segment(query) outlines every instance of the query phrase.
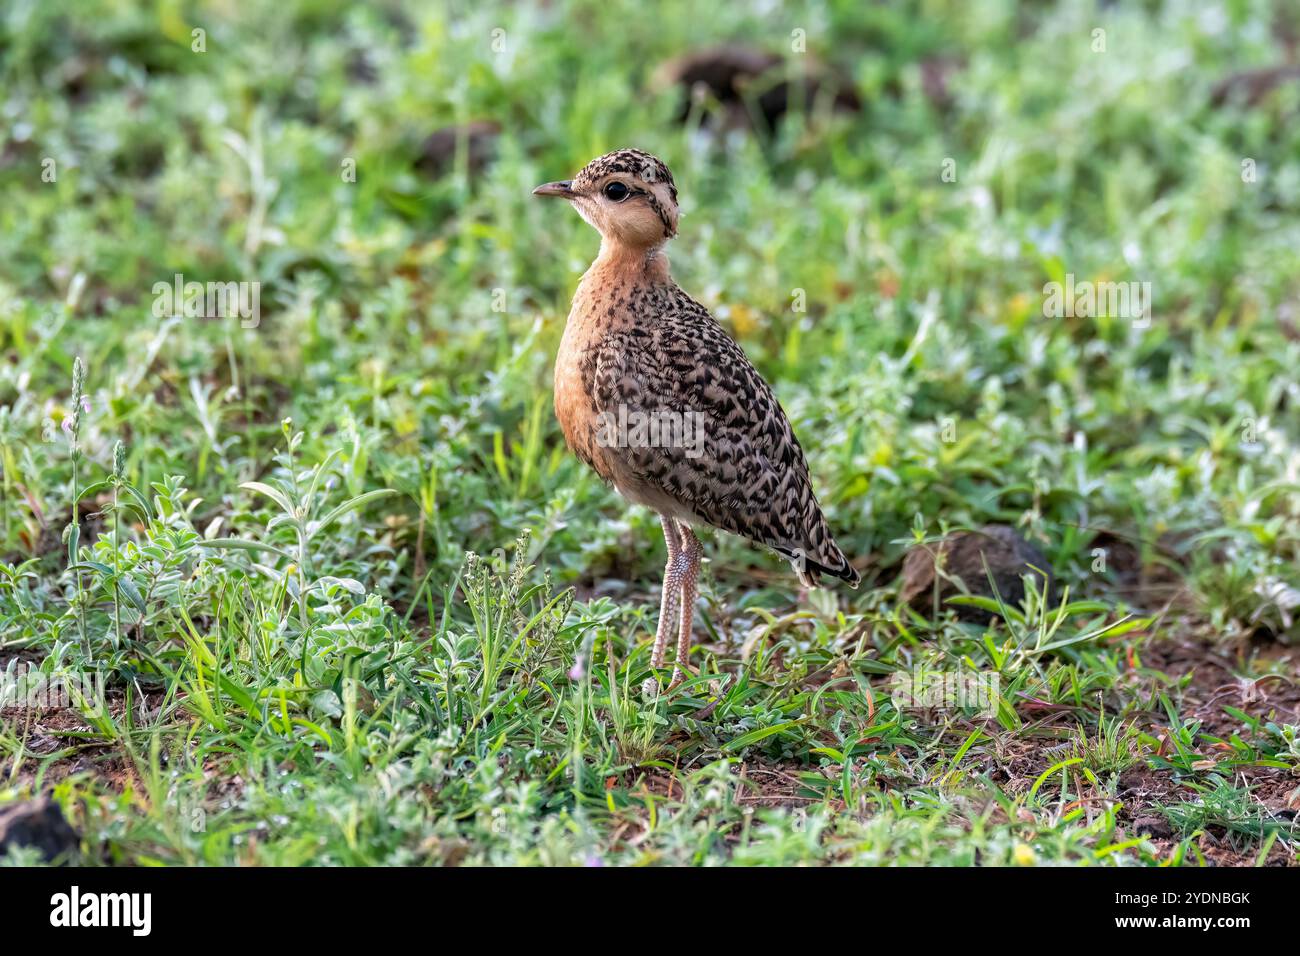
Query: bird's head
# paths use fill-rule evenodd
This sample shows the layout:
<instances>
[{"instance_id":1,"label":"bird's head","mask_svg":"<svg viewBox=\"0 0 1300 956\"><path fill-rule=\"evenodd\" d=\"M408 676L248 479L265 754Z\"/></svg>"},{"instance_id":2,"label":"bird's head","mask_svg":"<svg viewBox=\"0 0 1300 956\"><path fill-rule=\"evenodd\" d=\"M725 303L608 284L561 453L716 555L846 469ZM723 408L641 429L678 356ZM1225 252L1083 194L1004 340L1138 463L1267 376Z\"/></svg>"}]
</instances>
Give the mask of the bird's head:
<instances>
[{"instance_id":1,"label":"bird's head","mask_svg":"<svg viewBox=\"0 0 1300 956\"><path fill-rule=\"evenodd\" d=\"M677 192L669 169L656 157L640 150L628 148L608 153L591 161L571 180L546 183L533 190L533 195L568 199L585 220L600 232L606 241L635 249L649 249L659 246L676 234L678 219Z\"/></svg>"}]
</instances>

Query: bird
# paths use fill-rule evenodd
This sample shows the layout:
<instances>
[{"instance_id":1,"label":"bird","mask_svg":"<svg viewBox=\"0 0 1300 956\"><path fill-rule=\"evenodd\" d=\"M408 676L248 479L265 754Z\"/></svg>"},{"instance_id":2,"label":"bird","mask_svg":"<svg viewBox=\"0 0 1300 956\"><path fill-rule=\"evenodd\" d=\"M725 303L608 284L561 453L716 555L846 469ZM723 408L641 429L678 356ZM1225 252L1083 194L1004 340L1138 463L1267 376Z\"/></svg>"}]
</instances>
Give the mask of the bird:
<instances>
[{"instance_id":1,"label":"bird","mask_svg":"<svg viewBox=\"0 0 1300 956\"><path fill-rule=\"evenodd\" d=\"M538 185L532 195L566 200L601 235L600 252L579 281L561 339L554 367L554 410L569 449L627 501L650 508L659 514L667 549L659 615L650 662L652 673L662 672L669 638L676 631L677 644L669 692L683 682L689 653L703 546L694 529L710 527L741 536L788 559L804 587L819 587L823 575L857 587L861 576L835 541L813 489L805 455L773 390L709 311L674 283L664 246L678 233L678 192L670 170L660 159L640 149L622 148L593 159L571 179ZM660 693L653 675L642 684L647 697Z\"/></svg>"}]
</instances>

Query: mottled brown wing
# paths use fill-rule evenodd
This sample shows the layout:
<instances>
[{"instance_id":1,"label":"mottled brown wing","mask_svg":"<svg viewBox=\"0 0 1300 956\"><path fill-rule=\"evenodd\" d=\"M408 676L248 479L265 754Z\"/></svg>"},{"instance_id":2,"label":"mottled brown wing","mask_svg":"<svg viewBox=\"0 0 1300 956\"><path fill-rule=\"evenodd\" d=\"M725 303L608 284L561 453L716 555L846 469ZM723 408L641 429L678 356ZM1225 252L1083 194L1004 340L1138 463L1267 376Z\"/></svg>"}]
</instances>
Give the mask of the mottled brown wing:
<instances>
[{"instance_id":1,"label":"mottled brown wing","mask_svg":"<svg viewBox=\"0 0 1300 956\"><path fill-rule=\"evenodd\" d=\"M770 547L790 559L807 583L815 583L820 572L857 584L859 576L834 541L812 489L806 458L776 397L739 348L701 305L674 289L671 302L655 303L660 320L608 333L595 354L592 393L598 412L609 422L642 423L654 418L659 429L624 429L619 440L619 457L637 477L670 497L699 520Z\"/></svg>"}]
</instances>

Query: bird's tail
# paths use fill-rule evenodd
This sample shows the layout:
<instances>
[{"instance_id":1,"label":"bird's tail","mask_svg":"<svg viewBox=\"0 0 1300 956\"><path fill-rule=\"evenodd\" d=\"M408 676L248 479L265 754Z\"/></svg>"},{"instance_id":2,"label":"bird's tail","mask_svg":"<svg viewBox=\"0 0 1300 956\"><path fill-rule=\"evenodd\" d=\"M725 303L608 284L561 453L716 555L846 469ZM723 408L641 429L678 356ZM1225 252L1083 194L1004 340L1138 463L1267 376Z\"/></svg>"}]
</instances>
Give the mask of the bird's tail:
<instances>
[{"instance_id":1,"label":"bird's tail","mask_svg":"<svg viewBox=\"0 0 1300 956\"><path fill-rule=\"evenodd\" d=\"M813 588L822 587L821 576L825 575L845 581L855 589L859 586L861 578L859 573L833 539L828 535L815 557L803 548L777 548L779 552L790 561L793 569L805 587Z\"/></svg>"},{"instance_id":2,"label":"bird's tail","mask_svg":"<svg viewBox=\"0 0 1300 956\"><path fill-rule=\"evenodd\" d=\"M792 559L792 565L804 586L814 588L822 586L821 575L826 575L843 580L855 589L860 585L861 575L837 546L835 550L839 560L832 564L825 564L805 558L801 563L798 559Z\"/></svg>"}]
</instances>

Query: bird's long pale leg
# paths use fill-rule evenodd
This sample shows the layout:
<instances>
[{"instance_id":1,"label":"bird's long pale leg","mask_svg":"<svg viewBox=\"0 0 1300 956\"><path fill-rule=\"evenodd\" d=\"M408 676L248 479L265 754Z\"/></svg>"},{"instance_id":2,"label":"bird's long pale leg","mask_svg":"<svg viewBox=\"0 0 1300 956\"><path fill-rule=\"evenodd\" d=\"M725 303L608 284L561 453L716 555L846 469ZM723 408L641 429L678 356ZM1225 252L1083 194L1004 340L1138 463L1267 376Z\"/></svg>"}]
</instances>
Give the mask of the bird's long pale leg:
<instances>
[{"instance_id":1,"label":"bird's long pale leg","mask_svg":"<svg viewBox=\"0 0 1300 956\"><path fill-rule=\"evenodd\" d=\"M681 613L680 618L677 650L673 675L668 690L680 684L684 678L691 643L694 607L698 591L698 579L703 551L703 547L697 536L687 525L679 523L682 547L679 559L682 568L680 582Z\"/></svg>"},{"instance_id":2,"label":"bird's long pale leg","mask_svg":"<svg viewBox=\"0 0 1300 956\"><path fill-rule=\"evenodd\" d=\"M666 515L660 515L667 547L667 560L665 568L661 600L661 607L651 659L651 668L657 670L663 666L668 639L672 629L677 623L678 608L681 595L681 576L683 569L681 561L682 539L675 521Z\"/></svg>"}]
</instances>

